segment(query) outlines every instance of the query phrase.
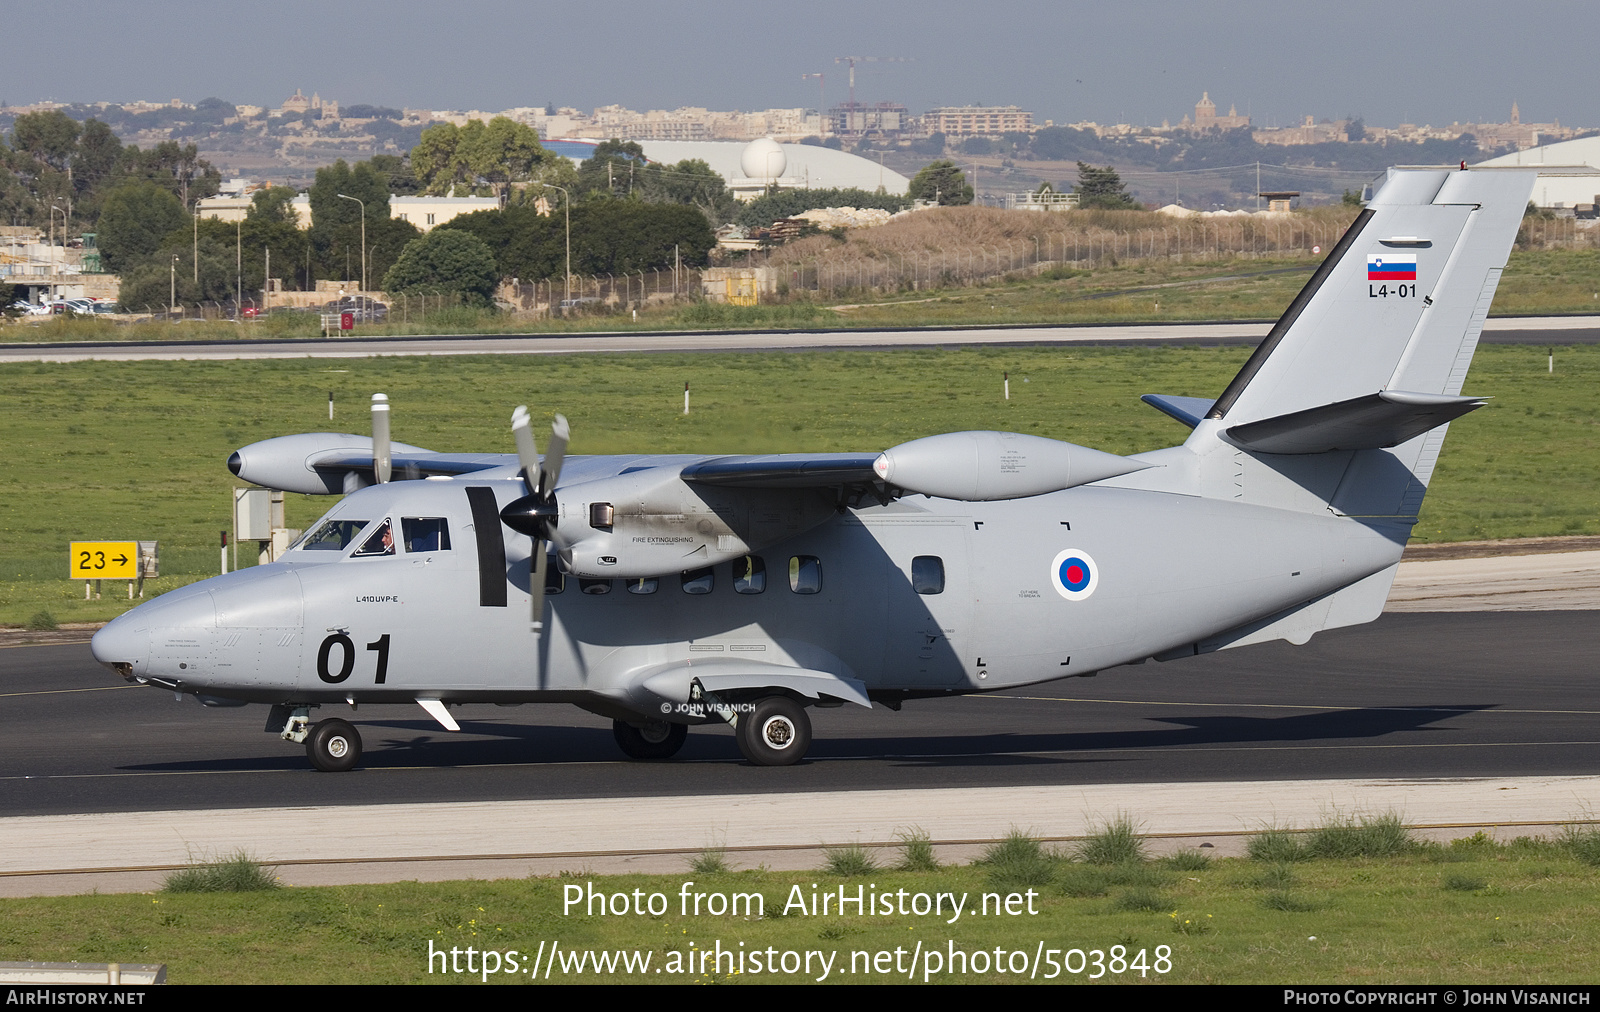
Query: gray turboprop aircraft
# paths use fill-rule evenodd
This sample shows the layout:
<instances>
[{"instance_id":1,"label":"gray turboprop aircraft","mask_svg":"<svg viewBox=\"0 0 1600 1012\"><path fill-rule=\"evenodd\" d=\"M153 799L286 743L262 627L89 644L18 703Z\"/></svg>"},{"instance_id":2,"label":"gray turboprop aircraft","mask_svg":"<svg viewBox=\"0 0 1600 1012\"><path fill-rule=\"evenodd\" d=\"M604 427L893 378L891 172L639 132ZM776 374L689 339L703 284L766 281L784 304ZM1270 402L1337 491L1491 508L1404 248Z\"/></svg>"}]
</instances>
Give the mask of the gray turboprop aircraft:
<instances>
[{"instance_id":1,"label":"gray turboprop aircraft","mask_svg":"<svg viewBox=\"0 0 1600 1012\"><path fill-rule=\"evenodd\" d=\"M443 727L458 731L452 705L565 702L613 719L617 744L632 758L665 759L680 750L690 725L725 720L752 763L783 766L803 757L812 737L807 708L881 703L1011 688L1154 658L1162 661L1279 638L1302 644L1317 631L1371 621L1380 613L1451 421L1485 402L1459 393L1535 177L1527 171L1394 169L1239 373L1216 399L1150 395L1142 399L1194 430L1182 445L1124 457L1036 436L997 432L950 432L863 454L565 456L569 429L559 414L541 459L525 407L512 416L516 455L445 455L390 441L387 399L374 396L374 437L315 432L241 447L227 463L237 477L291 493L347 494L277 562L202 581L158 597L111 622L93 638L93 655L127 679L197 696L207 706L270 704L266 730L303 744L318 770L348 770L360 760L360 734L343 718L310 719L319 706L417 703Z\"/></svg>"}]
</instances>

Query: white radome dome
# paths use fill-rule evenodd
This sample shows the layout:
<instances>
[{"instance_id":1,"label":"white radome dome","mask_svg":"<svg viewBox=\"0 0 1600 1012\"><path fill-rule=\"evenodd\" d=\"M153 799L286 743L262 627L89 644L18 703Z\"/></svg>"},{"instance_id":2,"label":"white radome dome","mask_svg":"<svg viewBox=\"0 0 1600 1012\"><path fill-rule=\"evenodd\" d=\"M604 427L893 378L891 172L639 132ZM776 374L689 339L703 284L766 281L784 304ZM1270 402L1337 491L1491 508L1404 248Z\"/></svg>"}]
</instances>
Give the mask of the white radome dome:
<instances>
[{"instance_id":1,"label":"white radome dome","mask_svg":"<svg viewBox=\"0 0 1600 1012\"><path fill-rule=\"evenodd\" d=\"M787 159L781 146L769 136L751 142L742 152L740 160L741 168L747 178L753 179L774 180L783 176L787 166Z\"/></svg>"}]
</instances>

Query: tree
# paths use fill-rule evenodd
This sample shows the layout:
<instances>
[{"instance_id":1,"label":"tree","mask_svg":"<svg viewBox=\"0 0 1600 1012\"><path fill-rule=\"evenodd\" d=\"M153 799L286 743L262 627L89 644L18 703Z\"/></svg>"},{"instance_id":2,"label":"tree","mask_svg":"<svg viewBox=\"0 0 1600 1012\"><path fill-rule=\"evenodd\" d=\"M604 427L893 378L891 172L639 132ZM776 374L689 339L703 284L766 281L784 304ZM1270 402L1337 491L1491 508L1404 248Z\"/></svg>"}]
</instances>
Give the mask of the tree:
<instances>
[{"instance_id":1,"label":"tree","mask_svg":"<svg viewBox=\"0 0 1600 1012\"><path fill-rule=\"evenodd\" d=\"M723 178L701 159L686 159L673 165L649 164L642 170L638 194L647 202L681 204L698 208L713 225L720 225L732 219L738 205Z\"/></svg>"},{"instance_id":2,"label":"tree","mask_svg":"<svg viewBox=\"0 0 1600 1012\"><path fill-rule=\"evenodd\" d=\"M77 148L77 142L81 129L80 124L59 110L25 114L16 118L12 134L12 148L31 157L57 171L66 171Z\"/></svg>"},{"instance_id":3,"label":"tree","mask_svg":"<svg viewBox=\"0 0 1600 1012\"><path fill-rule=\"evenodd\" d=\"M189 214L176 196L164 188L149 182L139 182L120 187L106 195L98 225L98 243L107 270L119 271L160 249L165 238L173 232L190 227Z\"/></svg>"},{"instance_id":4,"label":"tree","mask_svg":"<svg viewBox=\"0 0 1600 1012\"><path fill-rule=\"evenodd\" d=\"M440 228L410 242L383 278L383 289L390 294L416 294L459 293L469 302L483 304L491 298L499 278L495 255L481 239L466 230Z\"/></svg>"},{"instance_id":5,"label":"tree","mask_svg":"<svg viewBox=\"0 0 1600 1012\"><path fill-rule=\"evenodd\" d=\"M286 224L299 227L299 216L292 205L297 193L290 187L270 186L256 191L252 197L251 205L246 212L246 220Z\"/></svg>"},{"instance_id":6,"label":"tree","mask_svg":"<svg viewBox=\"0 0 1600 1012\"><path fill-rule=\"evenodd\" d=\"M577 274L623 273L671 267L677 255L686 266L703 266L716 239L705 216L690 206L601 199L575 202L571 209L572 267ZM473 233L491 249L499 266L499 276L532 279L559 277L565 272L565 222L561 214L542 216L530 205L515 205L500 211L485 211L456 217L434 231L459 230Z\"/></svg>"},{"instance_id":7,"label":"tree","mask_svg":"<svg viewBox=\"0 0 1600 1012\"><path fill-rule=\"evenodd\" d=\"M181 145L171 140L161 142L147 152L142 152L136 147L126 148L125 169L126 177L155 183L169 189L184 207L188 207L195 199L213 195L220 190L221 174L206 160L199 157L195 144Z\"/></svg>"},{"instance_id":8,"label":"tree","mask_svg":"<svg viewBox=\"0 0 1600 1012\"><path fill-rule=\"evenodd\" d=\"M537 166L555 156L543 149L533 128L505 117L495 117L486 124L480 120L469 120L465 126L458 128L447 122L424 130L411 158L413 170L426 193L440 196L476 187L481 179L497 197L503 198L512 183L529 179Z\"/></svg>"},{"instance_id":9,"label":"tree","mask_svg":"<svg viewBox=\"0 0 1600 1012\"><path fill-rule=\"evenodd\" d=\"M422 184L412 171L407 160L401 156L385 154L376 154L369 160L372 167L387 179L389 192L394 195L413 195L421 192Z\"/></svg>"},{"instance_id":10,"label":"tree","mask_svg":"<svg viewBox=\"0 0 1600 1012\"><path fill-rule=\"evenodd\" d=\"M612 139L599 143L590 158L583 161L578 168L578 188L584 195L597 193L617 197L627 196L631 194L638 170L648 164L640 144Z\"/></svg>"},{"instance_id":11,"label":"tree","mask_svg":"<svg viewBox=\"0 0 1600 1012\"><path fill-rule=\"evenodd\" d=\"M1143 206L1127 192L1119 176L1112 167L1097 168L1079 160L1078 165L1079 182L1073 191L1079 194L1079 208L1084 209L1107 209L1112 210L1139 209Z\"/></svg>"},{"instance_id":12,"label":"tree","mask_svg":"<svg viewBox=\"0 0 1600 1012\"><path fill-rule=\"evenodd\" d=\"M973 188L967 183L963 170L950 160L937 160L924 167L913 179L908 188L908 196L915 200L937 201L940 205L964 205L972 203L975 195Z\"/></svg>"}]
</instances>

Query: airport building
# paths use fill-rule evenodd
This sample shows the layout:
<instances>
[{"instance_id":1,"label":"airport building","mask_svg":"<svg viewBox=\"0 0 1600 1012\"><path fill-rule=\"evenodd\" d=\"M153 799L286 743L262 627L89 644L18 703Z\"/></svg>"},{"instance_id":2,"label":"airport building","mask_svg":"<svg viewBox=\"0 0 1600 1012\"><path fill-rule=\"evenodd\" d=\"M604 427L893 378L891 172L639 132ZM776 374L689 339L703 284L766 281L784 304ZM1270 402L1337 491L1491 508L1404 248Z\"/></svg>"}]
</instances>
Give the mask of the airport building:
<instances>
[{"instance_id":1,"label":"airport building","mask_svg":"<svg viewBox=\"0 0 1600 1012\"><path fill-rule=\"evenodd\" d=\"M1540 168L1533 191L1531 201L1541 208L1558 209L1600 204L1600 136L1564 141L1533 147L1477 163L1485 167L1528 166Z\"/></svg>"},{"instance_id":2,"label":"airport building","mask_svg":"<svg viewBox=\"0 0 1600 1012\"><path fill-rule=\"evenodd\" d=\"M723 178L738 200L752 200L771 187L782 189L811 188L855 188L876 192L881 187L888 194L905 194L911 180L877 161L840 150L807 144L781 144L769 137L747 143L718 141L639 141L646 158L655 163L673 164L686 159L701 159ZM583 139L554 139L542 141L543 147L579 162L589 158L599 142Z\"/></svg>"}]
</instances>

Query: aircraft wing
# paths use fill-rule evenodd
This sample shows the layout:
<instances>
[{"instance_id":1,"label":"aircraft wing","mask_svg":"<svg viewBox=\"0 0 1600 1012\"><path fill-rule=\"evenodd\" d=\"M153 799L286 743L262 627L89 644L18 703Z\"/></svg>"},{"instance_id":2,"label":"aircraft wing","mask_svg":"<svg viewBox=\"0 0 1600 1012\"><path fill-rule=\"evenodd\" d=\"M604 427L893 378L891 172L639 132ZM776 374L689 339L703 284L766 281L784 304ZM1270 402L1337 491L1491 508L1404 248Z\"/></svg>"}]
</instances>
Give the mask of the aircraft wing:
<instances>
[{"instance_id":1,"label":"aircraft wing","mask_svg":"<svg viewBox=\"0 0 1600 1012\"><path fill-rule=\"evenodd\" d=\"M880 452L863 453L781 454L719 457L686 466L681 472L682 479L692 483L717 486L755 488L799 488L860 487L881 484L881 480L873 468Z\"/></svg>"}]
</instances>

